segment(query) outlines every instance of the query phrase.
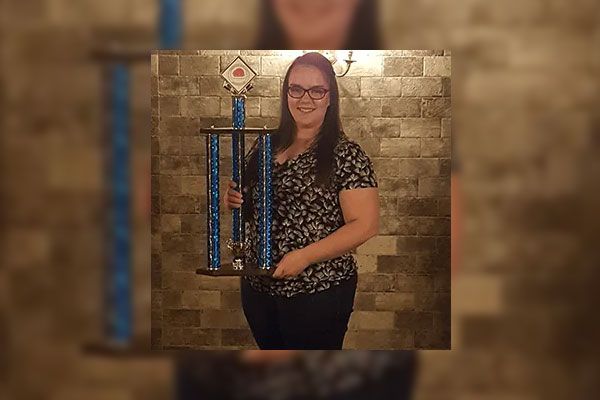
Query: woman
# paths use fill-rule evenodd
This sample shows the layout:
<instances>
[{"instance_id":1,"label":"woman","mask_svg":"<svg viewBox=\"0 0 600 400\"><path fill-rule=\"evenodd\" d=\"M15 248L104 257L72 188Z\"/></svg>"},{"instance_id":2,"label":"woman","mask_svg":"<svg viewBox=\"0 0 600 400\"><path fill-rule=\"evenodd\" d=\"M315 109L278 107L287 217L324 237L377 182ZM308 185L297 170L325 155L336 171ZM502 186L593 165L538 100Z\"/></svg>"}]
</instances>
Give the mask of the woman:
<instances>
[{"instance_id":1,"label":"woman","mask_svg":"<svg viewBox=\"0 0 600 400\"><path fill-rule=\"evenodd\" d=\"M342 131L339 113L339 95L334 71L329 61L319 53L307 53L294 61L288 70L283 83L280 126L273 138L274 163L273 168L273 223L272 227L273 263L276 267L272 277L247 277L242 279L241 289L243 309L256 341L261 349L341 349L353 305L357 282L356 265L350 251L378 233L379 207L376 177L368 157L358 144L350 141ZM259 197L256 186L257 166L257 154L254 147L248 156L246 174L249 178L247 196L242 196L232 182L224 199L227 209L239 208L244 203L244 213L249 224L248 237L253 249L257 249L256 225L258 214L254 205Z\"/></svg>"}]
</instances>

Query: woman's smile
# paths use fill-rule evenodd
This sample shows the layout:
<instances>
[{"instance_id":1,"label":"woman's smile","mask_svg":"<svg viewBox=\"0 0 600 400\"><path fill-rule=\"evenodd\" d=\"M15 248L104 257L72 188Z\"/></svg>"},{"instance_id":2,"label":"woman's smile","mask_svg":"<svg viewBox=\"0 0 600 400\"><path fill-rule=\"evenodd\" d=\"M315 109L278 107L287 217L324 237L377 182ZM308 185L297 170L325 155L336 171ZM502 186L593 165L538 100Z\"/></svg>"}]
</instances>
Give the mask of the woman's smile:
<instances>
[{"instance_id":1,"label":"woman's smile","mask_svg":"<svg viewBox=\"0 0 600 400\"><path fill-rule=\"evenodd\" d=\"M297 107L297 109L303 113L309 113L315 110L317 108L311 107Z\"/></svg>"}]
</instances>

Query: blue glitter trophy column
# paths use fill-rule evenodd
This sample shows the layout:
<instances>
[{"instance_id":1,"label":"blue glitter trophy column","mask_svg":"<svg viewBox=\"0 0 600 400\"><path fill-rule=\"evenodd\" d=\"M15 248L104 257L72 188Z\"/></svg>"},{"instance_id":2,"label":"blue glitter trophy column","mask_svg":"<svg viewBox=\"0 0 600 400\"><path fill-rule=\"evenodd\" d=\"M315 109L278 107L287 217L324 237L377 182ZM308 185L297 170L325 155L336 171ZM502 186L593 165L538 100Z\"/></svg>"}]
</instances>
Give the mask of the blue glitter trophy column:
<instances>
[{"instance_id":1,"label":"blue glitter trophy column","mask_svg":"<svg viewBox=\"0 0 600 400\"><path fill-rule=\"evenodd\" d=\"M207 237L208 257L208 267L197 269L197 273L216 276L221 275L271 275L274 269L271 265L271 235L272 217L271 208L272 198L271 182L272 160L271 135L273 131L266 128L245 128L245 94L252 88L250 82L257 74L238 56L225 70L222 75L225 80L224 87L232 93L232 127L201 129L201 133L206 135L207 145L207 211L208 233ZM259 201L257 205L259 216L258 228L259 236L257 254L258 264L250 264L247 260L250 248L245 236L243 216L240 208L232 210L232 237L227 242L227 247L231 250L233 257L232 263L221 263L219 235L219 135L232 135L232 179L237 185L238 191L244 188L244 146L246 133L258 133L258 146L259 158L258 179Z\"/></svg>"}]
</instances>

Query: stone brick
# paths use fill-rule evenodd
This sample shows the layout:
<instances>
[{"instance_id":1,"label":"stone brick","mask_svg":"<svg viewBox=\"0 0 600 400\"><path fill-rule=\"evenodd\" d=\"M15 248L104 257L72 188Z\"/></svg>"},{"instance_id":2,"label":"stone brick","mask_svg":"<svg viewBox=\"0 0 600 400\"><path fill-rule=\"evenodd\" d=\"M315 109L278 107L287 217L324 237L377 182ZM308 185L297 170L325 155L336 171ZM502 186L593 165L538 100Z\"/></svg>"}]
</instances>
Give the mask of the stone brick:
<instances>
[{"instance_id":1,"label":"stone brick","mask_svg":"<svg viewBox=\"0 0 600 400\"><path fill-rule=\"evenodd\" d=\"M406 78L402 78L402 96L420 97L433 96L442 96L443 92L442 79L435 77L408 77Z\"/></svg>"},{"instance_id":2,"label":"stone brick","mask_svg":"<svg viewBox=\"0 0 600 400\"><path fill-rule=\"evenodd\" d=\"M247 328L247 323L241 310L207 310L202 310L202 326L208 328Z\"/></svg>"},{"instance_id":3,"label":"stone brick","mask_svg":"<svg viewBox=\"0 0 600 400\"><path fill-rule=\"evenodd\" d=\"M163 214L161 217L161 232L166 233L180 232L181 228L181 221L179 215L167 214Z\"/></svg>"},{"instance_id":4,"label":"stone brick","mask_svg":"<svg viewBox=\"0 0 600 400\"><path fill-rule=\"evenodd\" d=\"M185 156L170 156L166 155L160 157L160 173L164 175L166 174L171 175L181 175L179 174L187 175L191 173L193 168L190 161L190 158Z\"/></svg>"},{"instance_id":5,"label":"stone brick","mask_svg":"<svg viewBox=\"0 0 600 400\"><path fill-rule=\"evenodd\" d=\"M400 137L401 133L401 120L397 118L373 118L371 126L371 135L375 137L385 138L386 137L391 138L396 137Z\"/></svg>"},{"instance_id":6,"label":"stone brick","mask_svg":"<svg viewBox=\"0 0 600 400\"><path fill-rule=\"evenodd\" d=\"M283 77L286 73L288 68L291 64L293 62L293 58L289 57L281 57L263 56L261 62L261 68L260 73L262 76L269 75L279 76Z\"/></svg>"},{"instance_id":7,"label":"stone brick","mask_svg":"<svg viewBox=\"0 0 600 400\"><path fill-rule=\"evenodd\" d=\"M188 136L197 135L197 131L199 127L198 120L193 118L185 117L177 117L164 117L160 119L158 131L159 135L170 136Z\"/></svg>"},{"instance_id":8,"label":"stone brick","mask_svg":"<svg viewBox=\"0 0 600 400\"><path fill-rule=\"evenodd\" d=\"M267 117L279 117L281 110L281 102L279 98L273 97L275 98L260 98L260 116Z\"/></svg>"},{"instance_id":9,"label":"stone brick","mask_svg":"<svg viewBox=\"0 0 600 400\"><path fill-rule=\"evenodd\" d=\"M172 233L162 233L162 250L168 252L176 252L180 253L189 252L189 253L193 252L200 247L202 241L199 235L186 234Z\"/></svg>"},{"instance_id":10,"label":"stone brick","mask_svg":"<svg viewBox=\"0 0 600 400\"><path fill-rule=\"evenodd\" d=\"M181 178L181 188L182 194L186 194L197 195L203 194L202 188L206 189L205 180L203 177L193 176L185 176Z\"/></svg>"},{"instance_id":11,"label":"stone brick","mask_svg":"<svg viewBox=\"0 0 600 400\"><path fill-rule=\"evenodd\" d=\"M197 117L218 116L220 113L220 99L217 97L181 97L181 115L188 117Z\"/></svg>"},{"instance_id":12,"label":"stone brick","mask_svg":"<svg viewBox=\"0 0 600 400\"><path fill-rule=\"evenodd\" d=\"M415 219L407 218L388 218L380 216L380 234L385 235L413 235L417 233L416 224Z\"/></svg>"},{"instance_id":13,"label":"stone brick","mask_svg":"<svg viewBox=\"0 0 600 400\"><path fill-rule=\"evenodd\" d=\"M373 255L355 254L354 257L358 266L359 273L367 273L376 272L377 266L377 256Z\"/></svg>"},{"instance_id":14,"label":"stone brick","mask_svg":"<svg viewBox=\"0 0 600 400\"><path fill-rule=\"evenodd\" d=\"M181 138L178 136L162 136L158 138L158 142L161 150L160 154L171 155L181 155Z\"/></svg>"},{"instance_id":15,"label":"stone brick","mask_svg":"<svg viewBox=\"0 0 600 400\"><path fill-rule=\"evenodd\" d=\"M360 78L356 77L348 77L338 78L338 85L339 93L340 97L360 97Z\"/></svg>"},{"instance_id":16,"label":"stone brick","mask_svg":"<svg viewBox=\"0 0 600 400\"><path fill-rule=\"evenodd\" d=\"M220 74L219 65L219 56L180 56L180 74L184 76L216 75Z\"/></svg>"},{"instance_id":17,"label":"stone brick","mask_svg":"<svg viewBox=\"0 0 600 400\"><path fill-rule=\"evenodd\" d=\"M367 273L363 274L359 274L358 280L358 284L357 289L363 292L391 292L395 290L397 283L394 275L386 274L376 274Z\"/></svg>"},{"instance_id":18,"label":"stone brick","mask_svg":"<svg viewBox=\"0 0 600 400\"><path fill-rule=\"evenodd\" d=\"M417 294L420 293L426 293L433 292L433 277L429 274L425 275L403 274L396 274L395 277L396 280L394 284L395 290L396 293L405 292L409 292Z\"/></svg>"},{"instance_id":19,"label":"stone brick","mask_svg":"<svg viewBox=\"0 0 600 400\"><path fill-rule=\"evenodd\" d=\"M396 216L398 207L397 204L398 198L395 196L379 195L380 205L380 215L385 216Z\"/></svg>"},{"instance_id":20,"label":"stone brick","mask_svg":"<svg viewBox=\"0 0 600 400\"><path fill-rule=\"evenodd\" d=\"M418 216L436 216L438 213L438 202L436 199L424 198L405 198L398 201L397 215Z\"/></svg>"},{"instance_id":21,"label":"stone brick","mask_svg":"<svg viewBox=\"0 0 600 400\"><path fill-rule=\"evenodd\" d=\"M433 284L434 282L434 292L450 292L451 288L451 283L450 268L444 268L446 269L439 270L435 272L434 279Z\"/></svg>"},{"instance_id":22,"label":"stone brick","mask_svg":"<svg viewBox=\"0 0 600 400\"><path fill-rule=\"evenodd\" d=\"M451 117L451 99L446 97L442 98L423 99L422 110L423 108L423 117L429 118L430 117Z\"/></svg>"},{"instance_id":23,"label":"stone brick","mask_svg":"<svg viewBox=\"0 0 600 400\"><path fill-rule=\"evenodd\" d=\"M433 329L433 312L404 311L400 311L395 313L395 326L400 329L412 329L416 331L431 329Z\"/></svg>"},{"instance_id":24,"label":"stone brick","mask_svg":"<svg viewBox=\"0 0 600 400\"><path fill-rule=\"evenodd\" d=\"M255 348L256 344L252 334L249 329L222 329L222 346L238 346L251 347Z\"/></svg>"},{"instance_id":25,"label":"stone brick","mask_svg":"<svg viewBox=\"0 0 600 400\"><path fill-rule=\"evenodd\" d=\"M416 259L414 255L403 254L405 255L391 256L378 256L377 266L377 272L384 273L389 273L410 272L414 271L415 267L415 263Z\"/></svg>"},{"instance_id":26,"label":"stone brick","mask_svg":"<svg viewBox=\"0 0 600 400\"><path fill-rule=\"evenodd\" d=\"M199 76L200 92L201 96L218 96L223 97L228 100L231 107L231 97L228 92L223 86L223 79L219 76Z\"/></svg>"},{"instance_id":27,"label":"stone brick","mask_svg":"<svg viewBox=\"0 0 600 400\"><path fill-rule=\"evenodd\" d=\"M159 109L160 115L165 116L175 116L180 115L180 110L179 97L170 97L162 96L158 98L159 100Z\"/></svg>"},{"instance_id":28,"label":"stone brick","mask_svg":"<svg viewBox=\"0 0 600 400\"><path fill-rule=\"evenodd\" d=\"M383 74L386 76L423 76L423 58L419 57L384 57Z\"/></svg>"},{"instance_id":29,"label":"stone brick","mask_svg":"<svg viewBox=\"0 0 600 400\"><path fill-rule=\"evenodd\" d=\"M398 164L397 176L419 177L436 176L440 173L440 164L438 159L432 159L408 158L406 159L401 159L397 160Z\"/></svg>"},{"instance_id":30,"label":"stone brick","mask_svg":"<svg viewBox=\"0 0 600 400\"><path fill-rule=\"evenodd\" d=\"M163 312L163 316L164 322L166 326L175 327L199 327L201 324L201 318L202 312L195 310L171 309L165 309Z\"/></svg>"},{"instance_id":31,"label":"stone brick","mask_svg":"<svg viewBox=\"0 0 600 400\"><path fill-rule=\"evenodd\" d=\"M247 93L248 97L279 97L281 92L281 83L279 77L257 76L252 82L254 88Z\"/></svg>"},{"instance_id":32,"label":"stone brick","mask_svg":"<svg viewBox=\"0 0 600 400\"><path fill-rule=\"evenodd\" d=\"M420 330L415 332L414 343L414 347L421 349L450 349L450 331L446 329L442 330Z\"/></svg>"},{"instance_id":33,"label":"stone brick","mask_svg":"<svg viewBox=\"0 0 600 400\"><path fill-rule=\"evenodd\" d=\"M450 97L451 95L451 79L446 77L443 77L442 80L442 95L445 97Z\"/></svg>"},{"instance_id":34,"label":"stone brick","mask_svg":"<svg viewBox=\"0 0 600 400\"><path fill-rule=\"evenodd\" d=\"M203 310L208 309L221 309L220 292L218 291L209 291L195 290L191 291L187 290L181 292L180 299L181 307L187 309Z\"/></svg>"},{"instance_id":35,"label":"stone brick","mask_svg":"<svg viewBox=\"0 0 600 400\"><path fill-rule=\"evenodd\" d=\"M407 118L401 120L401 136L406 137L440 137L440 120L432 118L431 119L417 118Z\"/></svg>"},{"instance_id":36,"label":"stone brick","mask_svg":"<svg viewBox=\"0 0 600 400\"><path fill-rule=\"evenodd\" d=\"M422 235L450 235L450 218L434 217L417 217L419 221L417 225L417 232Z\"/></svg>"},{"instance_id":37,"label":"stone brick","mask_svg":"<svg viewBox=\"0 0 600 400\"><path fill-rule=\"evenodd\" d=\"M179 75L179 57L175 56L159 55L158 58L158 75Z\"/></svg>"},{"instance_id":38,"label":"stone brick","mask_svg":"<svg viewBox=\"0 0 600 400\"><path fill-rule=\"evenodd\" d=\"M424 197L443 197L450 196L450 177L423 177L419 179L418 190L419 196Z\"/></svg>"},{"instance_id":39,"label":"stone brick","mask_svg":"<svg viewBox=\"0 0 600 400\"><path fill-rule=\"evenodd\" d=\"M411 310L414 305L414 294L405 292L403 293L376 293L375 306L377 310L388 311L392 311ZM415 329L411 324L406 326L398 326L401 328L411 329Z\"/></svg>"},{"instance_id":40,"label":"stone brick","mask_svg":"<svg viewBox=\"0 0 600 400\"><path fill-rule=\"evenodd\" d=\"M390 98L382 101L382 116L387 117L421 117L421 99L417 98Z\"/></svg>"},{"instance_id":41,"label":"stone brick","mask_svg":"<svg viewBox=\"0 0 600 400\"><path fill-rule=\"evenodd\" d=\"M451 153L450 140L447 138L421 138L421 157L427 157L446 158L450 157Z\"/></svg>"},{"instance_id":42,"label":"stone brick","mask_svg":"<svg viewBox=\"0 0 600 400\"><path fill-rule=\"evenodd\" d=\"M375 157L371 159L373 167L378 177L393 177L398 175L399 164L400 160L395 158L377 158Z\"/></svg>"},{"instance_id":43,"label":"stone brick","mask_svg":"<svg viewBox=\"0 0 600 400\"><path fill-rule=\"evenodd\" d=\"M372 135L372 128L369 123L367 118L347 118L342 118L342 122L343 128L347 135L354 138L359 137L368 137Z\"/></svg>"},{"instance_id":44,"label":"stone brick","mask_svg":"<svg viewBox=\"0 0 600 400\"><path fill-rule=\"evenodd\" d=\"M444 216L449 217L451 214L451 199L449 198L441 198L443 199L438 199L438 216Z\"/></svg>"},{"instance_id":45,"label":"stone brick","mask_svg":"<svg viewBox=\"0 0 600 400\"><path fill-rule=\"evenodd\" d=\"M205 138L198 135L199 136L185 136L181 137L181 154L184 155L200 156L200 155L204 156L206 152L206 142Z\"/></svg>"},{"instance_id":46,"label":"stone brick","mask_svg":"<svg viewBox=\"0 0 600 400\"><path fill-rule=\"evenodd\" d=\"M379 191L381 195L395 195L399 197L416 197L418 194L418 180L415 178L392 178L378 177L378 181Z\"/></svg>"},{"instance_id":47,"label":"stone brick","mask_svg":"<svg viewBox=\"0 0 600 400\"><path fill-rule=\"evenodd\" d=\"M207 224L206 219L206 215L181 215L181 233L206 233L207 228L206 225Z\"/></svg>"},{"instance_id":48,"label":"stone brick","mask_svg":"<svg viewBox=\"0 0 600 400\"><path fill-rule=\"evenodd\" d=\"M381 156L386 157L419 157L420 153L420 142L418 138L381 138Z\"/></svg>"},{"instance_id":49,"label":"stone brick","mask_svg":"<svg viewBox=\"0 0 600 400\"><path fill-rule=\"evenodd\" d=\"M379 77L375 77L371 78L361 78L361 97L400 97L402 93L402 83L399 78Z\"/></svg>"},{"instance_id":50,"label":"stone brick","mask_svg":"<svg viewBox=\"0 0 600 400\"><path fill-rule=\"evenodd\" d=\"M402 349L412 349L414 346L414 332L410 330L393 330L375 331L353 330L349 330L345 339L345 346L361 349L378 350L388 350L393 349L397 350Z\"/></svg>"},{"instance_id":51,"label":"stone brick","mask_svg":"<svg viewBox=\"0 0 600 400\"><path fill-rule=\"evenodd\" d=\"M166 195L181 194L181 181L180 177L175 176L161 175L159 179L162 195Z\"/></svg>"},{"instance_id":52,"label":"stone brick","mask_svg":"<svg viewBox=\"0 0 600 400\"><path fill-rule=\"evenodd\" d=\"M200 207L204 204L201 204L199 196L183 195L175 195L171 196L162 196L161 201L161 211L164 213L200 213Z\"/></svg>"},{"instance_id":53,"label":"stone brick","mask_svg":"<svg viewBox=\"0 0 600 400\"><path fill-rule=\"evenodd\" d=\"M357 254L372 255L378 255L387 254L391 255L395 254L396 250L396 237L392 236L377 236L370 239L366 242L357 248Z\"/></svg>"},{"instance_id":54,"label":"stone brick","mask_svg":"<svg viewBox=\"0 0 600 400\"><path fill-rule=\"evenodd\" d=\"M225 290L230 291L235 290L239 290L240 286L239 277L219 277L219 279L214 279L214 277L206 276L198 276L198 288L205 290Z\"/></svg>"},{"instance_id":55,"label":"stone brick","mask_svg":"<svg viewBox=\"0 0 600 400\"><path fill-rule=\"evenodd\" d=\"M379 330L394 329L394 313L387 311L354 311L352 314L348 325L349 329L374 330Z\"/></svg>"},{"instance_id":56,"label":"stone brick","mask_svg":"<svg viewBox=\"0 0 600 400\"><path fill-rule=\"evenodd\" d=\"M397 239L397 252L398 254L418 252L431 251L435 250L436 242L435 238L427 237L405 236L398 236Z\"/></svg>"},{"instance_id":57,"label":"stone brick","mask_svg":"<svg viewBox=\"0 0 600 400\"><path fill-rule=\"evenodd\" d=\"M450 137L451 135L451 118L442 118L441 121L441 136L444 137Z\"/></svg>"},{"instance_id":58,"label":"stone brick","mask_svg":"<svg viewBox=\"0 0 600 400\"><path fill-rule=\"evenodd\" d=\"M241 309L241 296L240 291L222 291L221 294L221 301L222 309L228 310L229 309Z\"/></svg>"},{"instance_id":59,"label":"stone brick","mask_svg":"<svg viewBox=\"0 0 600 400\"><path fill-rule=\"evenodd\" d=\"M382 107L381 99L350 98L341 98L340 111L341 116L359 117L370 116L380 116Z\"/></svg>"},{"instance_id":60,"label":"stone brick","mask_svg":"<svg viewBox=\"0 0 600 400\"><path fill-rule=\"evenodd\" d=\"M428 76L442 76L447 77L451 76L451 57L441 57L424 57L423 62L423 75Z\"/></svg>"},{"instance_id":61,"label":"stone brick","mask_svg":"<svg viewBox=\"0 0 600 400\"><path fill-rule=\"evenodd\" d=\"M364 311L375 311L375 305L376 293L369 293L357 292L355 296L354 307L355 310Z\"/></svg>"},{"instance_id":62,"label":"stone brick","mask_svg":"<svg viewBox=\"0 0 600 400\"><path fill-rule=\"evenodd\" d=\"M430 311L449 312L450 308L450 293L436 292L415 292L415 310L420 311Z\"/></svg>"},{"instance_id":63,"label":"stone brick","mask_svg":"<svg viewBox=\"0 0 600 400\"><path fill-rule=\"evenodd\" d=\"M200 87L198 79L194 77L182 76L161 76L159 79L159 94L164 95L200 95Z\"/></svg>"}]
</instances>

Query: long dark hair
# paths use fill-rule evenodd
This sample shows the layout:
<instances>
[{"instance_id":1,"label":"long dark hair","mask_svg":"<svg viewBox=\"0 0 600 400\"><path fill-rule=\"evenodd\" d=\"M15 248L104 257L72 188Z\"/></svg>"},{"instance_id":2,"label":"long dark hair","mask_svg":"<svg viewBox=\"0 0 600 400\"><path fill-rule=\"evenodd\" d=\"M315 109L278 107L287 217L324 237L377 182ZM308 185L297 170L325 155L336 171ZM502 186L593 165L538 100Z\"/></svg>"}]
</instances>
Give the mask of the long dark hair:
<instances>
[{"instance_id":1,"label":"long dark hair","mask_svg":"<svg viewBox=\"0 0 600 400\"><path fill-rule=\"evenodd\" d=\"M353 17L353 21L350 25L346 42L341 49L366 50L376 50L381 48L379 29L377 0L360 0ZM275 14L270 0L262 0L261 5L259 31L255 49L264 50L278 50L289 49L290 46L286 37L283 27Z\"/></svg>"},{"instance_id":2,"label":"long dark hair","mask_svg":"<svg viewBox=\"0 0 600 400\"><path fill-rule=\"evenodd\" d=\"M315 178L316 184L324 186L329 184L333 168L334 156L333 158L334 149L343 133L339 110L339 93L335 73L329 60L319 53L314 52L305 54L295 59L288 69L283 82L281 94L281 103L280 122L277 133L272 136L272 147L274 155L288 148L293 144L296 133L296 124L288 106L287 95L289 84L289 76L294 67L301 65L308 65L316 67L325 77L329 85L329 105L325 114L323 122L313 144L316 157ZM256 182L258 174L258 157L256 141L249 152L246 169L247 183L249 187L253 186ZM243 203L251 206L249 200ZM245 196L245 201L252 196Z\"/></svg>"}]
</instances>

